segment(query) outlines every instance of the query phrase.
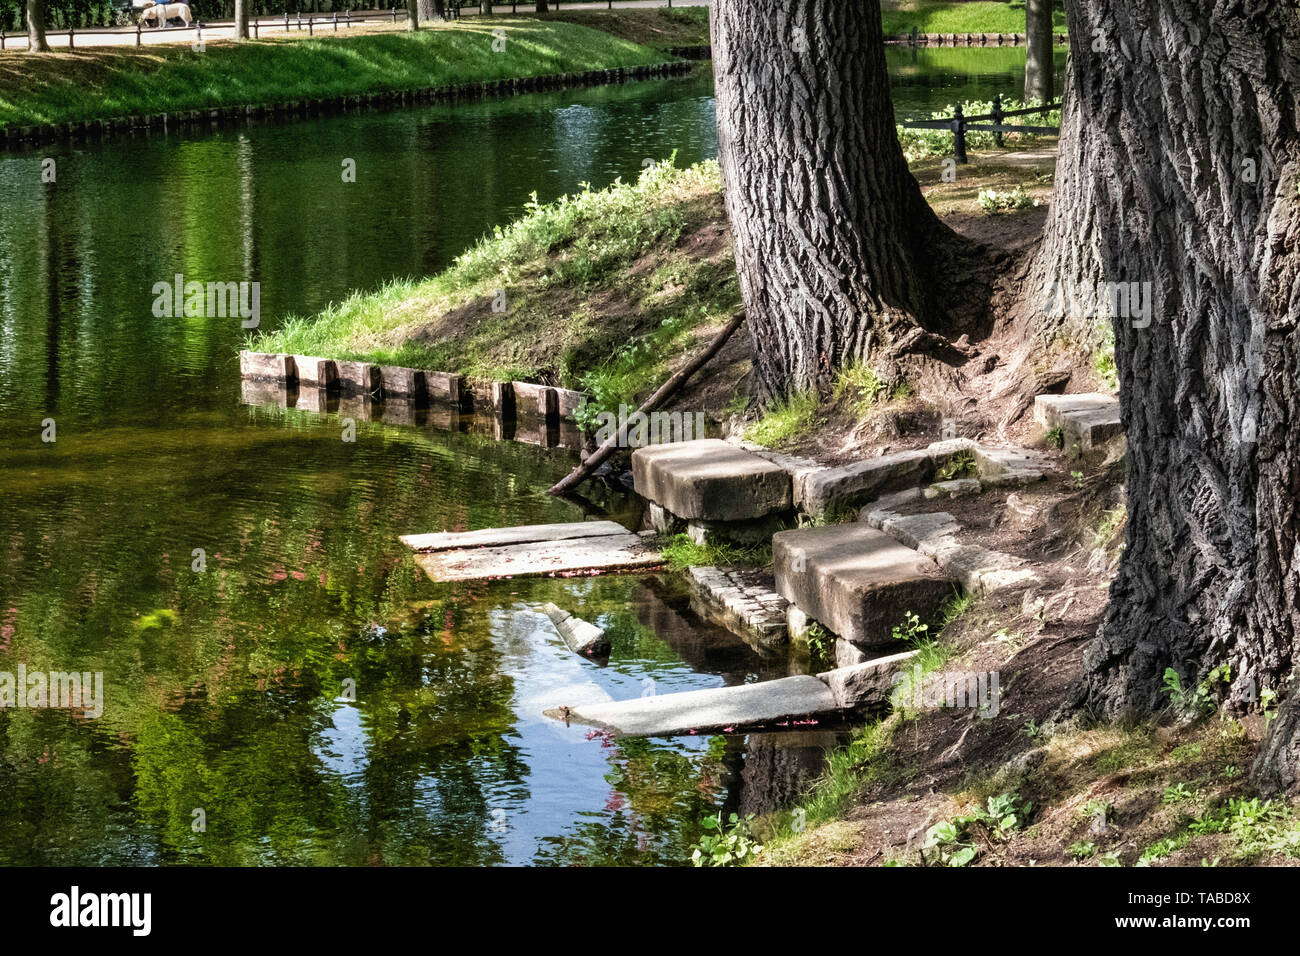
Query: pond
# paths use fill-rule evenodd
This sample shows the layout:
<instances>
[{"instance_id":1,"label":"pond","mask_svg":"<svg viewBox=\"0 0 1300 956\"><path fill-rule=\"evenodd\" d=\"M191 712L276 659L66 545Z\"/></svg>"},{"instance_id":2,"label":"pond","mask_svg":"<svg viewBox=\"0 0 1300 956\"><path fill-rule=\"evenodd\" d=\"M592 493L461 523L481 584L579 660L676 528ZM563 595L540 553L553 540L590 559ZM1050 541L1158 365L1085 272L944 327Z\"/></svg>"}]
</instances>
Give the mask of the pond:
<instances>
[{"instance_id":1,"label":"pond","mask_svg":"<svg viewBox=\"0 0 1300 956\"><path fill-rule=\"evenodd\" d=\"M714 809L760 810L790 799L840 737L830 731L612 742L542 717L543 707L770 679L800 664L766 657L692 615L680 581L668 575L502 582L449 589L422 580L396 537L404 533L582 519L583 509L543 493L575 463L571 454L444 428L361 423L354 442L342 441L338 418L241 403L236 354L245 334L237 319L155 318L152 285L179 273L194 281L258 278L265 326L396 277L436 272L487 230L516 216L533 192L544 201L589 182L597 188L674 153L683 165L713 155L716 143L708 73L687 79L208 132L149 136L0 156L0 672L73 671L103 674L102 715L90 720L62 710L17 708L0 712L0 864L371 864L682 863ZM975 71L965 51L919 51L936 83L899 86L909 104L1017 86L1012 51L987 51L988 70ZM605 667L570 655L539 608L548 599L609 629L614 651ZM617 496L591 505L634 524L636 503ZM56 159L57 182L41 185L41 159ZM341 182L342 160L355 160L356 183Z\"/></svg>"}]
</instances>

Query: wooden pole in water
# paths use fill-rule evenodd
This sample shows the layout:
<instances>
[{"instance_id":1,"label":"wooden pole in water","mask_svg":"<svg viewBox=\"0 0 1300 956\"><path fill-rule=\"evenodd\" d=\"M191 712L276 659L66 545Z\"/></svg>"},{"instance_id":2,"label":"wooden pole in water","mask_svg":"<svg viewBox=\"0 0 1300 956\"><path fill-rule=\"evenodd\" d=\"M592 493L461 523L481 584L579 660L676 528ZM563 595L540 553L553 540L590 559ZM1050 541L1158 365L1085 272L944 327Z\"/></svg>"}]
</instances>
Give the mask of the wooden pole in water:
<instances>
[{"instance_id":1,"label":"wooden pole in water","mask_svg":"<svg viewBox=\"0 0 1300 956\"><path fill-rule=\"evenodd\" d=\"M657 408L677 391L687 380L716 354L745 319L743 311L730 320L703 352L671 377L637 409L638 413L649 413ZM595 451L571 473L547 491L553 495L559 495L575 487L583 481L626 442L627 422L622 422L618 431Z\"/></svg>"}]
</instances>

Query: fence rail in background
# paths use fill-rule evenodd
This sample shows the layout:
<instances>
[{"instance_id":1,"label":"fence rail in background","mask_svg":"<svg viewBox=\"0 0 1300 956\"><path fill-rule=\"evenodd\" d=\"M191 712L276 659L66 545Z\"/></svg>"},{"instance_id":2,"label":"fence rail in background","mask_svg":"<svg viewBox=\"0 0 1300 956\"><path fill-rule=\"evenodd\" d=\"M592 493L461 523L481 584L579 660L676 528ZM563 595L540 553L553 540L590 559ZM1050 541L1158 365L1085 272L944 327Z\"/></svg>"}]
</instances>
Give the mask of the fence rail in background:
<instances>
[{"instance_id":1,"label":"fence rail in background","mask_svg":"<svg viewBox=\"0 0 1300 956\"><path fill-rule=\"evenodd\" d=\"M1047 113L1061 109L1061 102L1005 112L1001 107L1001 97L998 93L994 98L992 113L968 117L963 115L961 104L956 104L953 118L918 121L906 121L899 124L905 128L922 129L952 130L954 137L954 157L959 164L967 164L966 131L993 131L995 146L1003 146L1003 133L1018 132L1048 134L1059 134L1060 127L1012 125L1005 124L1003 120L1008 117Z\"/></svg>"},{"instance_id":2,"label":"fence rail in background","mask_svg":"<svg viewBox=\"0 0 1300 956\"><path fill-rule=\"evenodd\" d=\"M349 10L323 14L311 14L304 20L300 12L292 23L287 11L283 17L249 18L250 38L258 40L261 26L281 26L285 32L292 32L295 26L300 31L305 30L309 36L314 35L314 27L323 24L332 25L332 32L337 32L340 24L346 29L354 24L369 21L395 22L410 17L407 9L394 7L387 11L376 11L372 14L354 14ZM201 22L196 20L191 27L173 27L165 26L145 28L138 21L134 27L106 28L59 31L46 30L47 39L63 36L68 38L68 49L75 49L75 38L79 36L134 36L137 48L143 45L143 36L147 34L173 35L195 32L195 41L203 40L203 30L234 28L234 21ZM0 52L9 49L8 42L21 40L21 48L26 49L27 33L10 34L0 31Z\"/></svg>"}]
</instances>

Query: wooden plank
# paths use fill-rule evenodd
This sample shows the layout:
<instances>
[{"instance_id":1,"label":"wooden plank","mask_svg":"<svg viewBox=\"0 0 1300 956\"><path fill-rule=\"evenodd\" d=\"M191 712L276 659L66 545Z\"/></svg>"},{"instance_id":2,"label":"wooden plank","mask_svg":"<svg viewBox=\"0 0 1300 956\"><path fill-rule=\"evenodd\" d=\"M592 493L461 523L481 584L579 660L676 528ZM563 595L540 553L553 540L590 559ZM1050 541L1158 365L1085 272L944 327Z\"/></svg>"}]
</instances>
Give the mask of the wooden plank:
<instances>
[{"instance_id":1,"label":"wooden plank","mask_svg":"<svg viewBox=\"0 0 1300 956\"><path fill-rule=\"evenodd\" d=\"M629 571L660 566L663 562L662 556L647 546L638 535L626 532L622 534L519 544L501 547L472 548L418 553L414 560L434 582L488 580L509 577L530 577L564 573Z\"/></svg>"},{"instance_id":2,"label":"wooden plank","mask_svg":"<svg viewBox=\"0 0 1300 956\"><path fill-rule=\"evenodd\" d=\"M628 530L616 522L604 520L483 529L467 532L448 532L400 536L400 540L413 550L427 552L471 548L495 547L538 542L554 542L573 539L628 534Z\"/></svg>"}]
</instances>

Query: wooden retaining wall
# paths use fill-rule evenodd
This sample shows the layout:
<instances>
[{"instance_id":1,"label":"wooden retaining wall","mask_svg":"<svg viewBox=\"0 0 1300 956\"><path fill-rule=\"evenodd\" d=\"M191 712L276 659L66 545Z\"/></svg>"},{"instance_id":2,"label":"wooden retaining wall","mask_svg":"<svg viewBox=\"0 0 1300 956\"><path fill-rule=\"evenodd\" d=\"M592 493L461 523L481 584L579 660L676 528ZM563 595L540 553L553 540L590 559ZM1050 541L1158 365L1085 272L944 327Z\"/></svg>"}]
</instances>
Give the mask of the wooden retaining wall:
<instances>
[{"instance_id":1,"label":"wooden retaining wall","mask_svg":"<svg viewBox=\"0 0 1300 956\"><path fill-rule=\"evenodd\" d=\"M7 145L97 138L142 130L166 130L203 124L214 125L250 122L258 118L339 114L377 106L408 105L552 90L576 86L590 86L689 73L693 65L685 60L663 64L509 79L400 91L382 91L333 97L251 105L236 105L149 115L136 115L42 125L10 126L0 130L0 141Z\"/></svg>"},{"instance_id":2,"label":"wooden retaining wall","mask_svg":"<svg viewBox=\"0 0 1300 956\"><path fill-rule=\"evenodd\" d=\"M470 416L475 420L464 423L468 430L545 447L581 447L581 438L576 422L576 411L586 400L585 393L535 383L477 380L453 373L277 353L244 351L239 352L244 403L276 406L396 424L428 424L447 430L459 430L462 416Z\"/></svg>"},{"instance_id":3,"label":"wooden retaining wall","mask_svg":"<svg viewBox=\"0 0 1300 956\"><path fill-rule=\"evenodd\" d=\"M887 35L884 42L891 44L915 44L919 46L1020 46L1026 44L1028 38L1023 34L924 34L919 33ZM1053 42L1057 45L1065 45L1069 42L1067 34L1056 34Z\"/></svg>"}]
</instances>

